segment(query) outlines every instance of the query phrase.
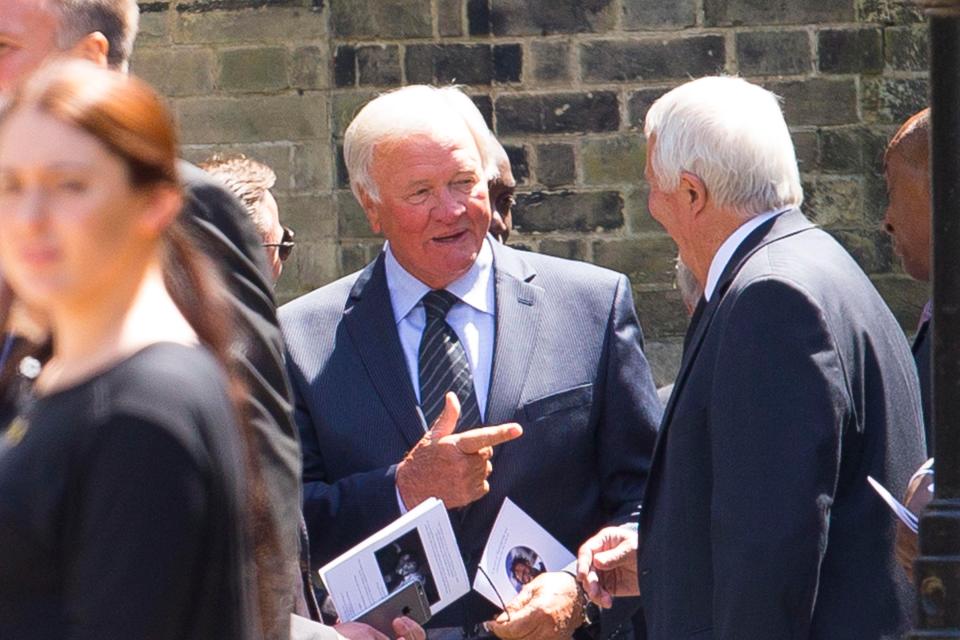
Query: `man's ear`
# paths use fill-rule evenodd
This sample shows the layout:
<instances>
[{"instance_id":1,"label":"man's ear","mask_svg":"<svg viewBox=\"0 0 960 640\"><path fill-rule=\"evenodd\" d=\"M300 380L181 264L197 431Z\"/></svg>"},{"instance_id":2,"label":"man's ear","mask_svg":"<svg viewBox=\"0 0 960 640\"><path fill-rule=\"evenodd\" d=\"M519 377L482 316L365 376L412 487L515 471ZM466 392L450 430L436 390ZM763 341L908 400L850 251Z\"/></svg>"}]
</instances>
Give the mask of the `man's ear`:
<instances>
[{"instance_id":1,"label":"man's ear","mask_svg":"<svg viewBox=\"0 0 960 640\"><path fill-rule=\"evenodd\" d=\"M71 47L69 51L70 55L83 59L88 60L102 67L108 67L109 42L102 32L96 31L86 35Z\"/></svg>"},{"instance_id":2,"label":"man's ear","mask_svg":"<svg viewBox=\"0 0 960 640\"><path fill-rule=\"evenodd\" d=\"M682 171L678 191L682 195L684 204L688 206L693 215L697 215L705 208L708 194L705 184L700 177L690 172Z\"/></svg>"},{"instance_id":3,"label":"man's ear","mask_svg":"<svg viewBox=\"0 0 960 640\"><path fill-rule=\"evenodd\" d=\"M364 211L371 229L375 234L380 234L382 230L378 208L378 204L374 200L367 191L360 187L358 190L360 203Z\"/></svg>"}]
</instances>

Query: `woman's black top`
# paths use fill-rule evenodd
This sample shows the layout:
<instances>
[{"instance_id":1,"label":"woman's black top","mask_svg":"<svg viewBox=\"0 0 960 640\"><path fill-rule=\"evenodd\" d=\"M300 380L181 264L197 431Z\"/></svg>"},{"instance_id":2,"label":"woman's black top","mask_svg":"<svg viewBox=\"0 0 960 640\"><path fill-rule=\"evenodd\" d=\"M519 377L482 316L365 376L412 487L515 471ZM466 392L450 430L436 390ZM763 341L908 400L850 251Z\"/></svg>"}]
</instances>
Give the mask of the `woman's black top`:
<instances>
[{"instance_id":1,"label":"woman's black top","mask_svg":"<svg viewBox=\"0 0 960 640\"><path fill-rule=\"evenodd\" d=\"M76 640L246 639L253 636L249 559L243 498L242 449L222 370L205 349L162 342L146 348L118 364L73 387L38 398L0 437L0 638Z\"/></svg>"}]
</instances>

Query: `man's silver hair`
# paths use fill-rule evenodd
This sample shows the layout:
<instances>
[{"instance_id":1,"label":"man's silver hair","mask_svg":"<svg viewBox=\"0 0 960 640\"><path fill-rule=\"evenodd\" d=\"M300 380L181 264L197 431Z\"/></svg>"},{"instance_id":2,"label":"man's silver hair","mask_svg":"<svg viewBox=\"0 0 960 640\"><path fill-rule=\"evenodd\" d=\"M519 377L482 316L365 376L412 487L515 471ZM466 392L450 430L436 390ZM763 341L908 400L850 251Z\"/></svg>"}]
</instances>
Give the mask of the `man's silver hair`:
<instances>
[{"instance_id":1,"label":"man's silver hair","mask_svg":"<svg viewBox=\"0 0 960 640\"><path fill-rule=\"evenodd\" d=\"M427 85L410 85L381 95L366 104L358 113L346 130L344 138L344 159L350 178L350 186L359 201L362 192L379 203L379 191L370 174L374 149L377 144L387 141L396 141L415 135L446 131L462 126L466 127L476 143L486 179L497 176L496 160L491 150L491 134L481 114L470 98L453 86L440 88Z\"/></svg>"},{"instance_id":2,"label":"man's silver hair","mask_svg":"<svg viewBox=\"0 0 960 640\"><path fill-rule=\"evenodd\" d=\"M793 144L776 95L737 77L707 77L689 82L669 92L655 102L646 116L644 130L648 140L653 138L652 173L660 188L669 192L678 188L682 172L693 173L704 182L709 196L719 206L733 209L745 217L802 203L803 195Z\"/></svg>"},{"instance_id":3,"label":"man's silver hair","mask_svg":"<svg viewBox=\"0 0 960 640\"><path fill-rule=\"evenodd\" d=\"M101 32L108 41L109 47L107 61L111 68L121 71L127 71L139 25L139 7L136 0L50 0L51 6L59 13L58 46L62 49L68 49L88 35L95 32Z\"/></svg>"}]
</instances>

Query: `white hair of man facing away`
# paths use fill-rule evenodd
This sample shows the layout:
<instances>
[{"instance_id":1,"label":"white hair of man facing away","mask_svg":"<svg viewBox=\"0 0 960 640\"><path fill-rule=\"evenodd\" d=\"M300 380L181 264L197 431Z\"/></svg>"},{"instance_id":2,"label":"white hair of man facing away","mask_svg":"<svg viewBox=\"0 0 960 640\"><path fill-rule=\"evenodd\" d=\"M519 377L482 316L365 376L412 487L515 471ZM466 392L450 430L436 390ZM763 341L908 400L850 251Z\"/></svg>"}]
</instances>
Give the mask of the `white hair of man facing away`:
<instances>
[{"instance_id":1,"label":"white hair of man facing away","mask_svg":"<svg viewBox=\"0 0 960 640\"><path fill-rule=\"evenodd\" d=\"M710 196L718 206L736 211L745 218L790 206L797 207L802 203L803 196L793 144L776 96L767 90L736 77L708 77L696 80L673 90L655 102L646 116L644 130L648 140L653 139L654 149L651 169L661 188L669 192L679 187L682 172L692 173L703 181Z\"/></svg>"},{"instance_id":2,"label":"white hair of man facing away","mask_svg":"<svg viewBox=\"0 0 960 640\"><path fill-rule=\"evenodd\" d=\"M491 153L490 132L482 116L469 98L454 86L441 88L425 85L410 85L381 95L363 107L346 130L344 138L344 158L354 195L361 201L361 193L365 193L375 202L379 202L379 191L370 174L374 148L377 144L389 141L397 141L419 134L431 134L453 130L460 126L466 126L476 143L486 178L496 177L497 173L490 175L491 170L496 171L496 161Z\"/></svg>"}]
</instances>

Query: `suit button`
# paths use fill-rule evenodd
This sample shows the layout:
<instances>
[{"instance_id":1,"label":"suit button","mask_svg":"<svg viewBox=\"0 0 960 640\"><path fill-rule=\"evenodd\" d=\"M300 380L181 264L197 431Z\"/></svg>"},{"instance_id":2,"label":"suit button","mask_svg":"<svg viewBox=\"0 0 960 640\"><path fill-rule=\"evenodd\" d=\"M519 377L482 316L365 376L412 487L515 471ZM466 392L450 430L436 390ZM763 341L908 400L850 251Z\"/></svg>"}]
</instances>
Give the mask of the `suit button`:
<instances>
[{"instance_id":1,"label":"suit button","mask_svg":"<svg viewBox=\"0 0 960 640\"><path fill-rule=\"evenodd\" d=\"M650 574L651 570L648 568L643 568L640 573L641 577L645 577Z\"/></svg>"}]
</instances>

